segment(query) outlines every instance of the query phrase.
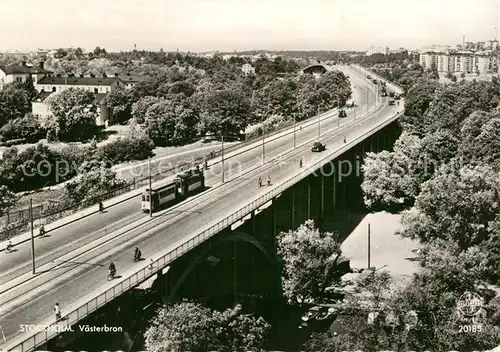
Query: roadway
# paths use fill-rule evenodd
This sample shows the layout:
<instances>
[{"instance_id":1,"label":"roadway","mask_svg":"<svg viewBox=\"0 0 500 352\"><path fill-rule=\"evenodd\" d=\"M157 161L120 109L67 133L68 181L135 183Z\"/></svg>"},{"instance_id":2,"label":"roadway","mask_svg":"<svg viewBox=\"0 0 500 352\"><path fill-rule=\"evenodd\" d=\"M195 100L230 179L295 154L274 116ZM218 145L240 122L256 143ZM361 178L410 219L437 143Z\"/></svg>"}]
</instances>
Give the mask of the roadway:
<instances>
[{"instance_id":1,"label":"roadway","mask_svg":"<svg viewBox=\"0 0 500 352\"><path fill-rule=\"evenodd\" d=\"M140 247L144 258L151 258L160 250L164 249L222 216L244 205L249 200L268 191L267 187L257 188L256 183L258 176L266 177L270 174L275 184L287 178L298 168L298 161L302 156L306 165L324 156L324 152L316 155L310 152L310 141L317 138L318 124L313 122L296 131L297 149L293 150L293 134L266 143L266 160L278 158L261 166L262 146L225 160L226 183L222 185L220 181L221 173L220 163L206 172L208 190L173 207L156 213L152 219L140 212L140 199L135 198L108 209L106 213L93 216L51 232L51 237L36 240L37 260L37 275L31 275L30 242L15 247L17 251L7 255L3 253L0 268L4 274L0 280L0 323L7 340L19 334L19 325L43 322L52 318L51 308L56 301L60 302L63 312L65 305L74 302L107 282L107 266L110 261L115 262L119 275L137 265L132 262L132 250L136 245ZM359 106L356 121L350 116L341 120L341 133L349 138L360 130L377 123L393 112L394 108L384 106L382 114L369 119L363 118L363 110L366 115L366 94L364 89L355 99ZM335 132L321 137L329 149L343 145L343 140ZM338 122L336 115L321 123L322 134L337 128ZM289 152L287 156L279 159L279 155ZM370 100L374 100L373 93Z\"/></svg>"}]
</instances>

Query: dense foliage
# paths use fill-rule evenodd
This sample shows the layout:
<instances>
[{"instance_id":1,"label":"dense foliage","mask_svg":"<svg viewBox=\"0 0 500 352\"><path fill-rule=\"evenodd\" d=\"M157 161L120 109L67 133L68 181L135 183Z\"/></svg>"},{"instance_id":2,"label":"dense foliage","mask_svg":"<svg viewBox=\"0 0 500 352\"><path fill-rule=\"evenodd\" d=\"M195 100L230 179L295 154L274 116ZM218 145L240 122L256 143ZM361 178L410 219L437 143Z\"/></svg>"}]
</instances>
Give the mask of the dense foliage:
<instances>
[{"instance_id":1,"label":"dense foliage","mask_svg":"<svg viewBox=\"0 0 500 352\"><path fill-rule=\"evenodd\" d=\"M339 313L331 329L338 334L332 337L331 332L314 334L304 347L310 351L333 352L348 350L376 351L381 350L403 351L408 350L432 350L447 351L451 350L468 351L490 349L500 344L500 328L498 324L500 312L498 299L493 299L494 292L479 287L486 274L487 268L487 255L478 248L472 248L465 252L452 245L445 248L430 248L420 262L423 266L419 273L415 274L408 285L395 291L390 287L391 282L383 271L359 276L355 283L355 289L350 292L339 309ZM474 292L484 299L482 310L486 313L484 318L474 323L457 310L459 299L465 292ZM481 329L473 333L460 331L460 325L481 325ZM413 315L416 318L411 325L408 317Z\"/></svg>"},{"instance_id":2,"label":"dense foliage","mask_svg":"<svg viewBox=\"0 0 500 352\"><path fill-rule=\"evenodd\" d=\"M311 219L302 224L297 230L279 234L278 239L278 253L283 263L283 277L282 284L284 297L293 304L305 302L313 302L323 297L325 293L325 289L341 278L337 271L337 265L341 255L340 244L331 233L322 233L314 227L314 223Z\"/></svg>"},{"instance_id":3,"label":"dense foliage","mask_svg":"<svg viewBox=\"0 0 500 352\"><path fill-rule=\"evenodd\" d=\"M98 160L108 161L113 165L115 165L122 162L136 160L143 160L153 156L154 155L152 151L154 147L153 141L146 136L142 136L138 137L131 137L121 138L97 148L95 155Z\"/></svg>"},{"instance_id":4,"label":"dense foliage","mask_svg":"<svg viewBox=\"0 0 500 352\"><path fill-rule=\"evenodd\" d=\"M500 147L498 135L500 131L500 116L497 108L500 101L500 82L494 79L493 82L462 82L454 85L442 86L423 81L411 89L405 107L406 111L401 121L404 132L396 143L393 151L367 155L364 166L365 177L362 187L365 193L365 202L370 208L396 211L410 208L419 194L424 182L430 180L439 169L449 164L456 170L468 165L474 166L486 163L496 169L499 165Z\"/></svg>"},{"instance_id":5,"label":"dense foliage","mask_svg":"<svg viewBox=\"0 0 500 352\"><path fill-rule=\"evenodd\" d=\"M11 191L4 185L0 185L0 216L1 216L16 204L17 200L16 194Z\"/></svg>"},{"instance_id":6,"label":"dense foliage","mask_svg":"<svg viewBox=\"0 0 500 352\"><path fill-rule=\"evenodd\" d=\"M47 103L53 116L46 120L47 138L50 141L85 141L95 136L96 130L96 120L98 116L98 107L93 93L89 91L77 88L70 88L57 94L52 95L47 99Z\"/></svg>"},{"instance_id":7,"label":"dense foliage","mask_svg":"<svg viewBox=\"0 0 500 352\"><path fill-rule=\"evenodd\" d=\"M25 114L31 112L31 100L33 96L30 89L27 89L26 84L22 83L12 83L4 86L2 90L0 90L0 127L1 127L10 121L24 117Z\"/></svg>"},{"instance_id":8,"label":"dense foliage","mask_svg":"<svg viewBox=\"0 0 500 352\"><path fill-rule=\"evenodd\" d=\"M46 131L42 128L41 123L39 116L33 115L30 112L25 115L8 121L4 126L0 128L0 134L1 140L7 141L21 139L26 142L35 142L39 140L45 136Z\"/></svg>"},{"instance_id":9,"label":"dense foliage","mask_svg":"<svg viewBox=\"0 0 500 352\"><path fill-rule=\"evenodd\" d=\"M125 181L118 179L115 172L111 170L108 164L102 161L95 160L91 160L83 163L78 170L78 175L65 184L65 189L68 197L77 203L88 200L94 200L104 196L105 194L124 187Z\"/></svg>"},{"instance_id":10,"label":"dense foliage","mask_svg":"<svg viewBox=\"0 0 500 352\"><path fill-rule=\"evenodd\" d=\"M221 312L210 309L196 303L185 302L161 308L151 322L151 325L145 334L146 346L148 351L156 352L187 351L199 352L208 351L260 351L270 326L261 318L257 318L243 313L241 306Z\"/></svg>"}]
</instances>

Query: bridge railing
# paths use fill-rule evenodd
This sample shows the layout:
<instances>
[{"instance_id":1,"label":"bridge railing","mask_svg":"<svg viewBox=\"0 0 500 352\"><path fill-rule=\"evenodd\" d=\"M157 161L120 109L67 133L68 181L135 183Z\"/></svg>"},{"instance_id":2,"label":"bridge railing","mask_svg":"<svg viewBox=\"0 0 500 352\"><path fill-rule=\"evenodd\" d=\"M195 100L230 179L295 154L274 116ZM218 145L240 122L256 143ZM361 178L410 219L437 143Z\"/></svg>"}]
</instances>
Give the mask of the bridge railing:
<instances>
[{"instance_id":1,"label":"bridge railing","mask_svg":"<svg viewBox=\"0 0 500 352\"><path fill-rule=\"evenodd\" d=\"M396 120L401 113L397 113L386 121L364 133L339 149L334 153L329 155L310 166L306 167L299 173L278 185L265 194L255 199L230 215L218 221L201 232L192 234L188 240L182 240L172 245L168 251L157 259L143 265L139 270L127 275L117 283L110 282L95 293L91 293L71 306L67 307L68 311L59 324L55 323L47 324L48 328L39 332L30 332L15 339L12 345L8 344L6 350L20 352L31 351L58 335L57 325L64 324L70 327L89 314L95 311L122 294L126 291L140 284L160 272L176 259L216 234L242 219L258 208L270 201L286 190L346 151L372 134Z\"/></svg>"}]
</instances>

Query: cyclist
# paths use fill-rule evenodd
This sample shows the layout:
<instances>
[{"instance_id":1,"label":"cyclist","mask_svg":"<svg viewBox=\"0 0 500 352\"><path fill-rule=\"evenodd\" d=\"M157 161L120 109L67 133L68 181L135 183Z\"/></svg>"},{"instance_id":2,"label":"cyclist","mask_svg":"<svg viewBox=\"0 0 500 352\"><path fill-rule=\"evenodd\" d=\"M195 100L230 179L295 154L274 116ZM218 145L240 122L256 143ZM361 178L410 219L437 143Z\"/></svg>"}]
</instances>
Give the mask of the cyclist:
<instances>
[{"instance_id":1,"label":"cyclist","mask_svg":"<svg viewBox=\"0 0 500 352\"><path fill-rule=\"evenodd\" d=\"M6 252L8 253L12 251L12 245L11 240L9 240L7 245L6 248Z\"/></svg>"},{"instance_id":2,"label":"cyclist","mask_svg":"<svg viewBox=\"0 0 500 352\"><path fill-rule=\"evenodd\" d=\"M134 251L134 258L137 262L141 257L141 252L137 246Z\"/></svg>"},{"instance_id":3,"label":"cyclist","mask_svg":"<svg viewBox=\"0 0 500 352\"><path fill-rule=\"evenodd\" d=\"M300 169L303 165L303 160L304 159L300 158L299 163L299 164Z\"/></svg>"},{"instance_id":4,"label":"cyclist","mask_svg":"<svg viewBox=\"0 0 500 352\"><path fill-rule=\"evenodd\" d=\"M271 179L270 175L268 175L267 180L267 185L270 186L271 184Z\"/></svg>"},{"instance_id":5,"label":"cyclist","mask_svg":"<svg viewBox=\"0 0 500 352\"><path fill-rule=\"evenodd\" d=\"M102 201L99 201L99 211L102 212L103 212L104 208Z\"/></svg>"},{"instance_id":6,"label":"cyclist","mask_svg":"<svg viewBox=\"0 0 500 352\"><path fill-rule=\"evenodd\" d=\"M44 237L45 235L45 231L43 223L40 227L39 231L39 235L40 237Z\"/></svg>"},{"instance_id":7,"label":"cyclist","mask_svg":"<svg viewBox=\"0 0 500 352\"><path fill-rule=\"evenodd\" d=\"M113 262L111 262L109 266L109 272L111 277L114 277L116 273L116 268Z\"/></svg>"}]
</instances>

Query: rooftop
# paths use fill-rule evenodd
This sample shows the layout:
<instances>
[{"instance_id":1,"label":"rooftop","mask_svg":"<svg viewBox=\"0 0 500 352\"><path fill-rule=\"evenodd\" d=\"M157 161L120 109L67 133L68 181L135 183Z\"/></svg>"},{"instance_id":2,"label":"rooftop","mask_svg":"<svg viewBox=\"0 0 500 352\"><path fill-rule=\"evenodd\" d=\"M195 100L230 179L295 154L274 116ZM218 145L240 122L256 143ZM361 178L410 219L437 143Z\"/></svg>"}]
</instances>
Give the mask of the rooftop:
<instances>
[{"instance_id":1,"label":"rooftop","mask_svg":"<svg viewBox=\"0 0 500 352\"><path fill-rule=\"evenodd\" d=\"M117 76L117 77L125 83L138 83L143 81L147 78L145 77L147 76L141 75L124 74Z\"/></svg>"},{"instance_id":2,"label":"rooftop","mask_svg":"<svg viewBox=\"0 0 500 352\"><path fill-rule=\"evenodd\" d=\"M47 92L46 92L42 90L33 100L33 102L44 102L50 95L54 94L58 94L59 93ZM95 93L95 99L98 104L99 104L103 103L104 99L107 95L109 93Z\"/></svg>"},{"instance_id":3,"label":"rooftop","mask_svg":"<svg viewBox=\"0 0 500 352\"><path fill-rule=\"evenodd\" d=\"M49 92L41 91L34 99L33 101L36 102L43 102L46 98L52 94L52 92Z\"/></svg>"},{"instance_id":4,"label":"rooftop","mask_svg":"<svg viewBox=\"0 0 500 352\"><path fill-rule=\"evenodd\" d=\"M25 64L23 65L22 65L0 66L0 69L8 75L13 74L25 74L29 73L36 74L52 74L53 72L40 67L41 66L29 66Z\"/></svg>"},{"instance_id":5,"label":"rooftop","mask_svg":"<svg viewBox=\"0 0 500 352\"><path fill-rule=\"evenodd\" d=\"M121 80L119 77L46 77L48 76L42 78L38 81L38 85L44 85L42 84L53 85L72 85L95 86L109 86L115 83L116 81Z\"/></svg>"}]
</instances>

